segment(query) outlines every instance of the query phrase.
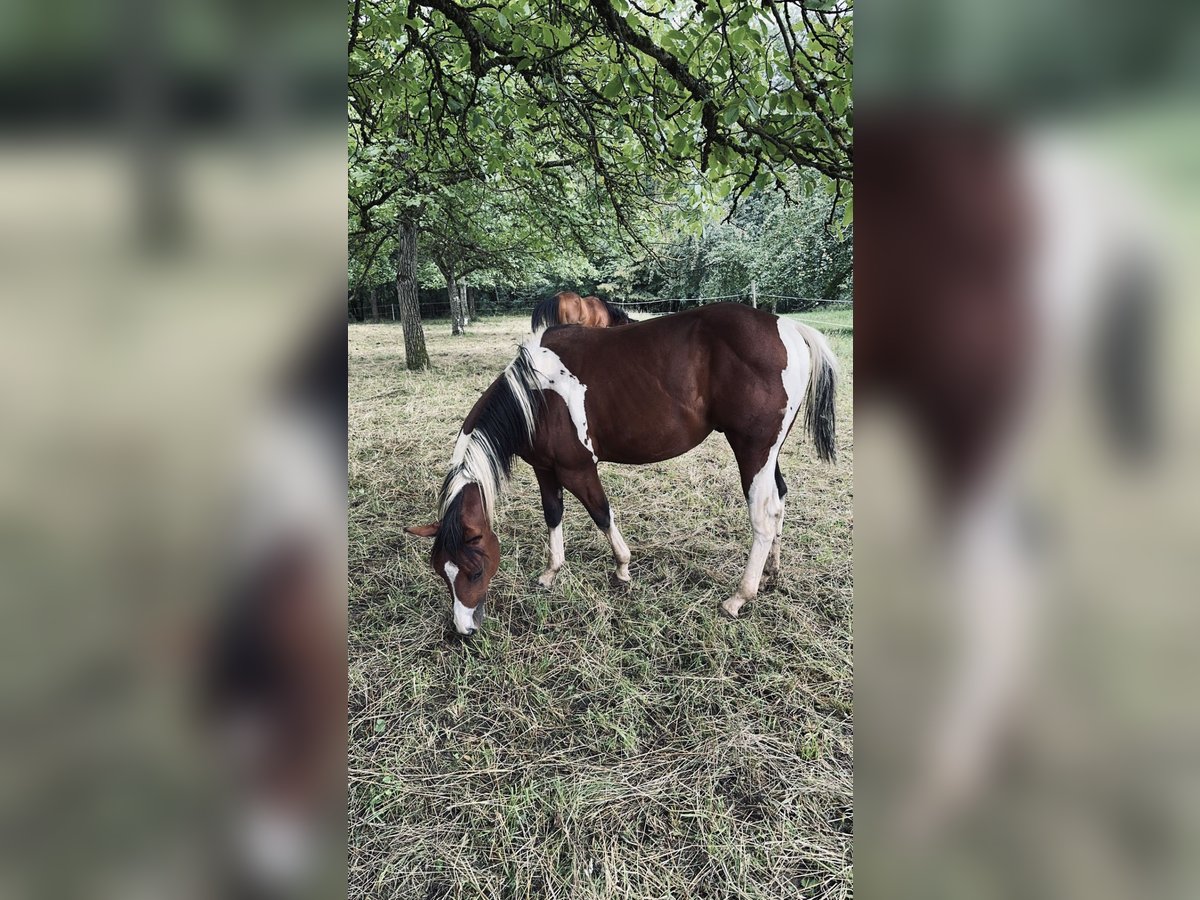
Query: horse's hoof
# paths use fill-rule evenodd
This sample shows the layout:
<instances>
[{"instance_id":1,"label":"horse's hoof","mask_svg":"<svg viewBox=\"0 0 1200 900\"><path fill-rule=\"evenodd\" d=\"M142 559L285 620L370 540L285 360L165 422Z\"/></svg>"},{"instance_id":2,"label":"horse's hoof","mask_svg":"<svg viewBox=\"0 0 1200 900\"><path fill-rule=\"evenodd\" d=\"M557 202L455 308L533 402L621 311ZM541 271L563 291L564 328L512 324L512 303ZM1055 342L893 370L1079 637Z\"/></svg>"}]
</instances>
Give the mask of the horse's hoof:
<instances>
[{"instance_id":1,"label":"horse's hoof","mask_svg":"<svg viewBox=\"0 0 1200 900\"><path fill-rule=\"evenodd\" d=\"M622 578L615 573L610 574L610 586L615 590L627 593L631 591L632 579L628 577Z\"/></svg>"},{"instance_id":2,"label":"horse's hoof","mask_svg":"<svg viewBox=\"0 0 1200 900\"><path fill-rule=\"evenodd\" d=\"M722 613L727 616L735 619L740 617L740 609L746 601L740 597L736 595L720 603L719 609Z\"/></svg>"},{"instance_id":3,"label":"horse's hoof","mask_svg":"<svg viewBox=\"0 0 1200 900\"><path fill-rule=\"evenodd\" d=\"M551 590L556 579L556 573L545 573L537 579L537 584L543 589L548 591Z\"/></svg>"}]
</instances>

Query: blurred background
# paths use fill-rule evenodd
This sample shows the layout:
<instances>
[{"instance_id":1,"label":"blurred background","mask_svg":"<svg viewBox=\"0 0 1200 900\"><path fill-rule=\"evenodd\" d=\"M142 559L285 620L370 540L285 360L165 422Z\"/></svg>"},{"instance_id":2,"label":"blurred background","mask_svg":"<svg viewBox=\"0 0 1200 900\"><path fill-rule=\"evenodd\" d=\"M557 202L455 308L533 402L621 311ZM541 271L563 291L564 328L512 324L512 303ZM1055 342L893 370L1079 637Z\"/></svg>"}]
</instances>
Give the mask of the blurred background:
<instances>
[{"instance_id":1,"label":"blurred background","mask_svg":"<svg viewBox=\"0 0 1200 900\"><path fill-rule=\"evenodd\" d=\"M5 896L329 896L344 880L344 521L345 9L298 4L128 1L0 4L0 411L0 569L4 574L0 891ZM856 242L857 364L857 882L864 896L1196 896L1200 820L1197 716L1197 344L1195 292L1200 215L1200 25L1194 6L1163 0L1143 4L869 0L858 12Z\"/></svg>"},{"instance_id":2,"label":"blurred background","mask_svg":"<svg viewBox=\"0 0 1200 900\"><path fill-rule=\"evenodd\" d=\"M0 3L0 491L4 690L0 788L3 828L0 893L6 896L335 896L344 882L345 355L341 287L345 269L345 17L338 5L135 0L32 3Z\"/></svg>"},{"instance_id":3,"label":"blurred background","mask_svg":"<svg viewBox=\"0 0 1200 900\"><path fill-rule=\"evenodd\" d=\"M1194 5L1163 1L1131 7L1111 3L866 2L857 8L856 189L856 881L861 897L1192 897L1200 888L1195 841L1200 833L1200 715L1196 713L1198 524L1196 249L1200 235L1200 18Z\"/></svg>"}]
</instances>

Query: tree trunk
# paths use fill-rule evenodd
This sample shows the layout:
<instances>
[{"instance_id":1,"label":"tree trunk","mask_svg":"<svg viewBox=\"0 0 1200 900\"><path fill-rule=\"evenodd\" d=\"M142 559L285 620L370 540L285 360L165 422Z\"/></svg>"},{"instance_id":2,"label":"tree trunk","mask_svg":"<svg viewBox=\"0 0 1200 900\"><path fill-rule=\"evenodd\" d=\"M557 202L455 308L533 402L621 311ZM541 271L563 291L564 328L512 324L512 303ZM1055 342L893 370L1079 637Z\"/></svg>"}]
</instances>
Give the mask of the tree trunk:
<instances>
[{"instance_id":1,"label":"tree trunk","mask_svg":"<svg viewBox=\"0 0 1200 900\"><path fill-rule=\"evenodd\" d=\"M396 279L399 310L404 334L407 369L422 370L430 366L420 314L417 279L417 247L418 227L415 219L401 218L397 232L396 267Z\"/></svg>"},{"instance_id":2,"label":"tree trunk","mask_svg":"<svg viewBox=\"0 0 1200 900\"><path fill-rule=\"evenodd\" d=\"M379 287L374 285L369 289L370 314L372 322L378 322L379 318L378 297Z\"/></svg>"},{"instance_id":3,"label":"tree trunk","mask_svg":"<svg viewBox=\"0 0 1200 900\"><path fill-rule=\"evenodd\" d=\"M446 281L452 324L452 335L461 335L465 331L460 302L460 291L452 268L448 267L442 270Z\"/></svg>"},{"instance_id":4,"label":"tree trunk","mask_svg":"<svg viewBox=\"0 0 1200 900\"><path fill-rule=\"evenodd\" d=\"M469 319L473 320L477 318L476 301L476 297L477 291L473 292L468 289L466 289L467 308Z\"/></svg>"},{"instance_id":5,"label":"tree trunk","mask_svg":"<svg viewBox=\"0 0 1200 900\"><path fill-rule=\"evenodd\" d=\"M468 287L465 278L458 282L459 296L459 305L463 318L464 326L469 325L470 321L473 317L472 311L470 310L468 302Z\"/></svg>"}]
</instances>

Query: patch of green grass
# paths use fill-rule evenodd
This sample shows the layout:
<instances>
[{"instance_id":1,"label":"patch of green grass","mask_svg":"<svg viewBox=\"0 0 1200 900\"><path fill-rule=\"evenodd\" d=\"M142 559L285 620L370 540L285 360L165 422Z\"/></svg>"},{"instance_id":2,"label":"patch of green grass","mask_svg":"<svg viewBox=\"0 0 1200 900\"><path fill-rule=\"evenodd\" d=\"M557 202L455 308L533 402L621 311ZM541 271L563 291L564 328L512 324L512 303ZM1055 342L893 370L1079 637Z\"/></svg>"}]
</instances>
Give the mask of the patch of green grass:
<instances>
[{"instance_id":1,"label":"patch of green grass","mask_svg":"<svg viewBox=\"0 0 1200 900\"><path fill-rule=\"evenodd\" d=\"M836 465L821 463L797 430L785 446L780 466L789 485L781 576L732 622L717 615L717 606L736 587L749 547L749 525L733 455L719 434L680 459L641 467L602 465L601 476L633 556L631 589L611 589L609 547L576 500L568 497L564 525L567 561L551 593L534 584L546 560L547 537L532 471L519 461L496 519L504 560L492 585L484 628L467 642L452 633L448 593L427 565L428 542L402 533L405 525L429 521L460 422L528 333L526 316L476 321L465 336L451 337L445 323L426 324L432 371L406 372L399 326L350 326L350 895L410 898L689 898L847 897L852 893L851 557L852 459L850 332L829 332L843 366Z\"/></svg>"},{"instance_id":2,"label":"patch of green grass","mask_svg":"<svg viewBox=\"0 0 1200 900\"><path fill-rule=\"evenodd\" d=\"M785 317L808 323L830 334L844 331L853 333L853 309L847 305L839 304L827 304L802 312L785 314Z\"/></svg>"}]
</instances>

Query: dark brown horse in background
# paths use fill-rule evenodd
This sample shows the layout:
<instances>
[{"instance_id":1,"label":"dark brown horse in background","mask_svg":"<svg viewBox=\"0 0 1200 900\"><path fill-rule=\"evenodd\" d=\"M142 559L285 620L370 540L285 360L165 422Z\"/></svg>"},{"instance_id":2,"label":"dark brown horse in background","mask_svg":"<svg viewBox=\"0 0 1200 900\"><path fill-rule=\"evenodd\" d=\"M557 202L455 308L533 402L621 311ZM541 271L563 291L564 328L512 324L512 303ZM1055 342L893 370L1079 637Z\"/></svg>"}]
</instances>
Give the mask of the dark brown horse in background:
<instances>
[{"instance_id":1,"label":"dark brown horse in background","mask_svg":"<svg viewBox=\"0 0 1200 900\"><path fill-rule=\"evenodd\" d=\"M480 622L487 586L499 567L500 547L492 523L496 501L516 455L533 466L549 533L550 561L538 583L549 589L564 561L562 525L564 487L579 499L611 544L618 580L629 582L630 552L619 531L597 471L598 461L640 465L678 457L697 446L713 431L722 431L734 451L749 509L753 539L741 585L721 606L728 615L737 616L742 605L756 596L762 573L778 569L786 487L778 463L781 447L803 407L804 426L822 459L834 459L834 401L836 361L824 337L812 327L738 304L715 304L614 329L559 327L539 331L522 346L517 357L481 396L463 423L441 491L439 522L406 529L412 534L435 538L430 561L451 592L456 630L471 635Z\"/></svg>"},{"instance_id":2,"label":"dark brown horse in background","mask_svg":"<svg viewBox=\"0 0 1200 900\"><path fill-rule=\"evenodd\" d=\"M581 297L574 292L562 291L535 307L531 321L531 327L533 331L556 325L578 324L586 326L604 328L629 324L633 321L623 310L596 296Z\"/></svg>"}]
</instances>

